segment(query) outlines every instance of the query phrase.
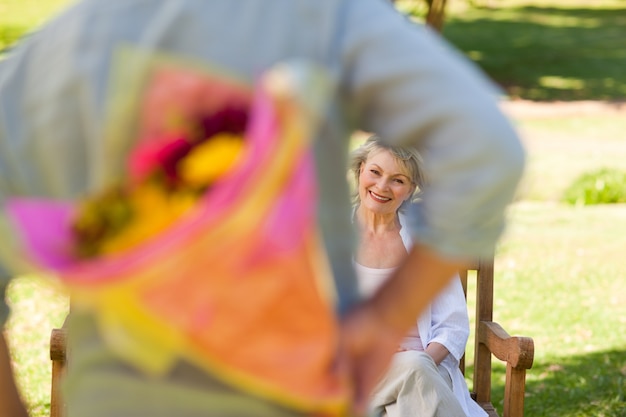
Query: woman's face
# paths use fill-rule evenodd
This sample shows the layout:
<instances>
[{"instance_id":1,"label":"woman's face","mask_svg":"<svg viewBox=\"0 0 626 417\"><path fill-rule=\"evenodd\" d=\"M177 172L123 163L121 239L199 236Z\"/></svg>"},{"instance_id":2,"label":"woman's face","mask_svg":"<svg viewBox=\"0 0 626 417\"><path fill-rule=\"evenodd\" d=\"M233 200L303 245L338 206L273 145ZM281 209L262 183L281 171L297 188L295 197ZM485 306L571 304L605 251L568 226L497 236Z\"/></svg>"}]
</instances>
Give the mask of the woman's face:
<instances>
[{"instance_id":1,"label":"woman's face","mask_svg":"<svg viewBox=\"0 0 626 417\"><path fill-rule=\"evenodd\" d=\"M382 149L373 151L365 162L361 164L359 176L359 182L358 189L361 205L366 209L378 214L386 214L395 213L399 208L401 204L411 196L414 190L414 185L411 183L409 174L400 162L387 150Z\"/></svg>"}]
</instances>

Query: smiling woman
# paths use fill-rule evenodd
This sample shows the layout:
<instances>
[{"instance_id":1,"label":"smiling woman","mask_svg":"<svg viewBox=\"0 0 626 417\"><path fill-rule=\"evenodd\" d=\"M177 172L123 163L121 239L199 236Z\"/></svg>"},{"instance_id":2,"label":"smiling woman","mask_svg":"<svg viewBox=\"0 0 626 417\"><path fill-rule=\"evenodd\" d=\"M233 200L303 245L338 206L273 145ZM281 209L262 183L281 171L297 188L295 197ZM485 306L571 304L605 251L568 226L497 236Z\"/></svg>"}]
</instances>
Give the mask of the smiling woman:
<instances>
[{"instance_id":1,"label":"smiling woman","mask_svg":"<svg viewBox=\"0 0 626 417\"><path fill-rule=\"evenodd\" d=\"M407 253L399 232L401 228L398 215L400 208L411 201L414 195L423 184L424 179L420 167L421 159L417 151L411 148L406 149L386 146L378 137L372 136L359 148L354 152L352 166L356 186L354 196L355 218L361 237L356 261L365 267L386 268L398 266Z\"/></svg>"},{"instance_id":2,"label":"smiling woman","mask_svg":"<svg viewBox=\"0 0 626 417\"><path fill-rule=\"evenodd\" d=\"M469 332L469 324L463 291L459 279L453 279L451 283L433 302L421 316L416 318L412 327L397 347L397 351L387 372L374 391L370 405L376 415L385 415L389 417L426 416L443 415L452 417L461 416L483 416L484 412L470 399L465 381L459 369L459 358L463 353ZM377 136L372 136L352 154L351 169L355 181L354 204L354 222L359 232L359 240L353 262L357 275L359 291L363 297L369 297L377 291L402 263L412 245L403 210L404 206L411 204L426 182L419 153L414 148L389 146Z\"/></svg>"}]
</instances>

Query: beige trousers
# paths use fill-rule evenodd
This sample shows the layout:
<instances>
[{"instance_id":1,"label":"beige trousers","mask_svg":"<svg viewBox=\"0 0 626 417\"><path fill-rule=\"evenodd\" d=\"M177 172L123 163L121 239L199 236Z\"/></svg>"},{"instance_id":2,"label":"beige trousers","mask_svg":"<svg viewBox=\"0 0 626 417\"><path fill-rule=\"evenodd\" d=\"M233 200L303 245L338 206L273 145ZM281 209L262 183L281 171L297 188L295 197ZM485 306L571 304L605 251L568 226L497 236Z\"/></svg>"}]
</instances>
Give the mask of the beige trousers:
<instances>
[{"instance_id":1,"label":"beige trousers","mask_svg":"<svg viewBox=\"0 0 626 417\"><path fill-rule=\"evenodd\" d=\"M424 352L416 351L404 351L395 354L388 371L373 392L370 405L371 415L378 417L466 417L458 401L452 391L452 383L448 372L443 368L436 365L431 357Z\"/></svg>"}]
</instances>

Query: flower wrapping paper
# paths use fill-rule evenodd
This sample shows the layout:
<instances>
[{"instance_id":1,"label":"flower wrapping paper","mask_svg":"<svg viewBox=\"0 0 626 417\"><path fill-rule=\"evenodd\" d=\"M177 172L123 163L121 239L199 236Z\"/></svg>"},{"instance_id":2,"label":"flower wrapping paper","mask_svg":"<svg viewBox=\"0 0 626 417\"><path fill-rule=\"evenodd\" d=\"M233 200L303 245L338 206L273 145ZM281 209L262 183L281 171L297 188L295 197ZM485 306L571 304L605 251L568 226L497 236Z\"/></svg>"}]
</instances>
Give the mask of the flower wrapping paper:
<instances>
[{"instance_id":1,"label":"flower wrapping paper","mask_svg":"<svg viewBox=\"0 0 626 417\"><path fill-rule=\"evenodd\" d=\"M163 145L164 138L175 138L201 124L206 135L230 129L228 123L217 126L204 116L242 108L247 112L241 151L230 169L224 171L171 221L165 223L141 241L123 249L86 258L76 256L73 226L82 202L26 198L10 198L4 207L20 245L22 262L55 277L70 294L73 308L93 312L105 342L123 359L150 375L164 374L182 358L242 390L315 415L342 415L346 412L349 387L345 376L331 371L336 355L338 336L334 286L316 224L317 188L311 141L324 106L330 82L321 70L304 62L285 62L261 74L253 85L222 71L172 57L125 48L120 51L113 63L104 133L108 168L102 171L102 186L141 180L159 160L167 180L172 172L166 158L183 149L172 140ZM215 166L223 157L214 157L209 166Z\"/></svg>"}]
</instances>

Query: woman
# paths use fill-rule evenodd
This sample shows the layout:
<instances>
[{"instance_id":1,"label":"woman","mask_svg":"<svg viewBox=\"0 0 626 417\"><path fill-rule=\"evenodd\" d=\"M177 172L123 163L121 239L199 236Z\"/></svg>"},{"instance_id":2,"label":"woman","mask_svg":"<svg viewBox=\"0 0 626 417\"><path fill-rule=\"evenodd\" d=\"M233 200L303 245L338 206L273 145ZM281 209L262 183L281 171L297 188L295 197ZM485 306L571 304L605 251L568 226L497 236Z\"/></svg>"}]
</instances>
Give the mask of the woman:
<instances>
[{"instance_id":1,"label":"woman","mask_svg":"<svg viewBox=\"0 0 626 417\"><path fill-rule=\"evenodd\" d=\"M455 279L432 303L419 318L414 326L400 345L385 376L381 379L371 396L371 406L375 414L391 417L430 416L463 417L486 416L485 412L471 399L463 376L459 369L459 359L463 354L469 333L469 321L463 291L459 280ZM371 295L390 275L399 266L412 244L403 208L412 202L424 183L420 155L413 149L387 146L376 136L372 136L359 148L353 152L351 167L355 181L355 201L354 220L361 234L354 261L359 283L359 289L364 296Z\"/></svg>"}]
</instances>

